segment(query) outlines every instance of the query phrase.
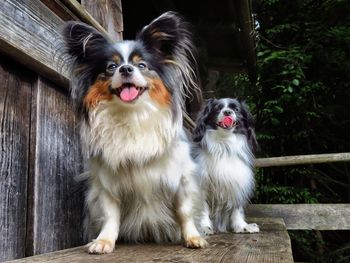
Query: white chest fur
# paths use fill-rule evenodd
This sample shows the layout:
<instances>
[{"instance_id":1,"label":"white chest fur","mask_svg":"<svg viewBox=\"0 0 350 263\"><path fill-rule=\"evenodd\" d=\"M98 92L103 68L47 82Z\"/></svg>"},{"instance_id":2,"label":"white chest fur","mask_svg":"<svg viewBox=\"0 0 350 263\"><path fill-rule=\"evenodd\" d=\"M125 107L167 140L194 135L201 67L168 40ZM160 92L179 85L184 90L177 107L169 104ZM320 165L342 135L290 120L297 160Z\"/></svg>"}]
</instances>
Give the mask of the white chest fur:
<instances>
[{"instance_id":1,"label":"white chest fur","mask_svg":"<svg viewBox=\"0 0 350 263\"><path fill-rule=\"evenodd\" d=\"M254 184L254 178L250 163L253 157L249 149L244 135L234 134L229 134L225 132L216 131L210 132L206 133L204 140L206 147L200 151L198 158L198 163L202 166L200 175L200 179L202 186L206 193L208 202L212 209L218 210L225 209L232 209L246 203L253 190Z\"/></svg>"},{"instance_id":2,"label":"white chest fur","mask_svg":"<svg viewBox=\"0 0 350 263\"><path fill-rule=\"evenodd\" d=\"M132 163L136 165L143 165L152 159L162 155L168 149L177 133L178 127L175 126L172 120L171 114L169 109L160 109L151 105L144 105L133 110L124 110L119 107L115 107L112 100L99 105L90 114L89 125L83 123L81 131L83 142L88 153L93 156L99 155L110 168L116 170L121 166L126 166Z\"/></svg>"}]
</instances>

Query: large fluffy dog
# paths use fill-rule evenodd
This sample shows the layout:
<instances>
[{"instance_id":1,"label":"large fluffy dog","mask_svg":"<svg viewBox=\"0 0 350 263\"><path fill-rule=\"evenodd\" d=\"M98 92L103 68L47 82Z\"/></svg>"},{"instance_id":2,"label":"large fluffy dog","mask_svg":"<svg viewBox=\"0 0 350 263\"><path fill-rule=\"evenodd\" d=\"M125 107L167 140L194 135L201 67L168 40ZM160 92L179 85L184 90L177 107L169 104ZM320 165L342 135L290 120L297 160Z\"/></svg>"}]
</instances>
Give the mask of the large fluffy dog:
<instances>
[{"instance_id":1,"label":"large fluffy dog","mask_svg":"<svg viewBox=\"0 0 350 263\"><path fill-rule=\"evenodd\" d=\"M253 152L257 144L256 142L252 116L249 112L245 103L241 100L225 98L226 99L209 99L199 114L196 127L194 131L193 139L196 144L195 153L200 170L198 174L202 189L206 202L203 215L201 221L202 230L206 233L233 231L237 233L244 232L254 233L259 231L259 227L255 224L247 224L244 218L243 209L252 193L254 185L254 178L252 167L254 159Z\"/></svg>"},{"instance_id":2,"label":"large fluffy dog","mask_svg":"<svg viewBox=\"0 0 350 263\"><path fill-rule=\"evenodd\" d=\"M82 23L70 22L62 30L67 53L72 59L72 95L81 119L81 136L84 152L89 161L88 180L89 184L86 200L88 211L87 230L96 229L97 238L87 245L89 253L108 253L113 251L117 239L133 242L153 241L158 242L181 242L181 233L187 247L195 248L207 245L195 226L193 216L198 189L193 180L195 165L190 156L189 144L183 131L182 116L183 101L189 90L196 86L190 34L183 20L175 13L169 12L162 15L143 28L134 41L124 41L113 44L93 28Z\"/></svg>"}]
</instances>

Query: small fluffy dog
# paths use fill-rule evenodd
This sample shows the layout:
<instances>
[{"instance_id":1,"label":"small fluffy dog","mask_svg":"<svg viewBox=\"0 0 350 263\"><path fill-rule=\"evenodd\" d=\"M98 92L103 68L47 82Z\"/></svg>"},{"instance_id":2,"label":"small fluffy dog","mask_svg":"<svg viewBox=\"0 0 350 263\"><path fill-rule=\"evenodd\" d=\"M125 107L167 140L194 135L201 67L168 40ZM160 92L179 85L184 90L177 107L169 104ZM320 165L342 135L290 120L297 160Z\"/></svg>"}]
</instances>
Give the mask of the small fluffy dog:
<instances>
[{"instance_id":1,"label":"small fluffy dog","mask_svg":"<svg viewBox=\"0 0 350 263\"><path fill-rule=\"evenodd\" d=\"M81 138L84 152L89 161L88 186L86 201L88 213L86 224L89 231L96 229L95 239L87 245L89 253L108 253L113 251L117 238L129 242L179 242L183 238L187 247L195 248L204 247L207 243L200 235L194 223L194 214L199 190L194 180L196 166L191 158L189 143L184 132L182 122L182 109L184 105L184 96L196 85L192 42L186 23L175 13L168 11L143 28L135 40L112 43L103 35L88 25L76 22L68 22L62 31L66 53L71 59L72 81L72 96L76 104L81 121Z\"/></svg>"},{"instance_id":2,"label":"small fluffy dog","mask_svg":"<svg viewBox=\"0 0 350 263\"><path fill-rule=\"evenodd\" d=\"M243 101L236 99L225 98L223 99L209 99L198 116L197 125L193 134L193 139L196 145L195 150L195 157L200 169L198 174L202 190L206 200L202 218L200 223L202 230L205 234L212 234L215 232L222 232L233 231L237 233L247 232L252 233L260 232L257 224L249 224L245 222L243 208L247 203L253 191L254 185L254 175L252 169L254 159L253 152L257 145L253 123L253 119L246 105Z\"/></svg>"}]
</instances>

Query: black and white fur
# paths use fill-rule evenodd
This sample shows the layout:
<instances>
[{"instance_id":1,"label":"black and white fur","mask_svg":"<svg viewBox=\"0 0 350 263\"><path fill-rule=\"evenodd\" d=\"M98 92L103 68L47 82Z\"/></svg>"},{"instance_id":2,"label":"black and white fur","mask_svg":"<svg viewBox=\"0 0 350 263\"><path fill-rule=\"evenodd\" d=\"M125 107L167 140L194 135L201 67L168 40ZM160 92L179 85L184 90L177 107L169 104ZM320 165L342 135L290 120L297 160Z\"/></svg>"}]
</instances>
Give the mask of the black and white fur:
<instances>
[{"instance_id":1,"label":"black and white fur","mask_svg":"<svg viewBox=\"0 0 350 263\"><path fill-rule=\"evenodd\" d=\"M184 97L196 86L195 65L192 53L193 47L187 25L179 15L168 11L143 28L134 40L112 43L103 35L93 28L83 23L68 22L63 29L64 44L71 68L72 78L72 97L75 103L80 121L81 140L84 154L89 164L88 179L88 189L86 199L87 213L86 226L88 233L93 233L93 239L87 246L89 253L109 253L114 250L116 239L128 242L178 242L182 239L187 247L195 248L204 247L207 243L200 235L195 225L194 216L199 190L194 177L196 166L190 155L190 148L182 124L182 110L184 106Z\"/></svg>"},{"instance_id":2,"label":"black and white fur","mask_svg":"<svg viewBox=\"0 0 350 263\"><path fill-rule=\"evenodd\" d=\"M252 168L254 160L253 152L257 146L252 117L246 105L242 100L227 98L222 99L209 99L204 106L198 116L197 125L193 134L193 139L196 145L195 150L196 160L200 169L198 173L202 191L206 201L201 222L202 231L207 234L212 234L215 232L223 232L232 231L238 233L254 233L259 232L259 228L257 224L249 224L245 221L243 209L249 200L253 192L254 184L254 176ZM233 121L232 125L226 126L220 124L225 116L229 116Z\"/></svg>"}]
</instances>

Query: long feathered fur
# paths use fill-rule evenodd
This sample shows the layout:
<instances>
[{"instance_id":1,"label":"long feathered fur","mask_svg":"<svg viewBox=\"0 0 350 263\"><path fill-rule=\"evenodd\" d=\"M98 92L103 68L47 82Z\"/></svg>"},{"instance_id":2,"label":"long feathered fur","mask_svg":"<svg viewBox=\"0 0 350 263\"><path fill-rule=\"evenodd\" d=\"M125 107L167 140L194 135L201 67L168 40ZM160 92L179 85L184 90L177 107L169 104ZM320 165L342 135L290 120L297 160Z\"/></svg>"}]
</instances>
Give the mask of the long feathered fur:
<instances>
[{"instance_id":1,"label":"long feathered fur","mask_svg":"<svg viewBox=\"0 0 350 263\"><path fill-rule=\"evenodd\" d=\"M82 23L70 22L64 27L63 32L67 54L71 56L72 97L75 102L78 114L81 118L81 135L84 152L89 164L88 181L89 185L86 200L88 213L87 220L87 229L96 239L87 245L90 253L107 253L112 252L116 238L130 242L154 241L159 242L179 242L182 236L187 247L202 247L207 244L196 229L194 219L199 195L199 191L194 176L196 166L190 155L190 147L182 126L182 113L185 95L197 87L191 37L184 20L175 12L167 12L159 17L143 28L134 40L111 43L100 33L93 28Z\"/></svg>"},{"instance_id":2,"label":"long feathered fur","mask_svg":"<svg viewBox=\"0 0 350 263\"><path fill-rule=\"evenodd\" d=\"M195 152L196 160L200 168L198 175L203 194L206 201L203 212L201 223L202 230L206 233L233 231L238 232L258 232L260 228L255 224L247 224L244 219L243 209L249 200L252 194L254 186L254 177L252 169L254 158L253 152L256 146L256 142L252 116L244 102L236 99L211 99L207 101L202 110L198 115L197 124L193 134L193 139L196 145Z\"/></svg>"}]
</instances>

